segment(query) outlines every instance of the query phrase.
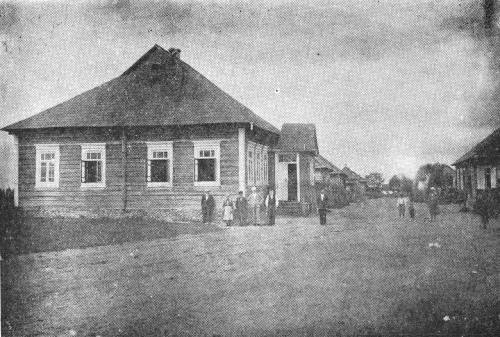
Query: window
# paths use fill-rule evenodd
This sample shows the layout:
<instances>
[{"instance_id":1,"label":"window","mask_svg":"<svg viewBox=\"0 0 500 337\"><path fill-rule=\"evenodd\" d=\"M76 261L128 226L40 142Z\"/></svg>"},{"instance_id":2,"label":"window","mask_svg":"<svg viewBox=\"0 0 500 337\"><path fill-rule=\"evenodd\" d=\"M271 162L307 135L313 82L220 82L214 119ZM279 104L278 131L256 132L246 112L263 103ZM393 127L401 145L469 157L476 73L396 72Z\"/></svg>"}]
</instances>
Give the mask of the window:
<instances>
[{"instance_id":1,"label":"window","mask_svg":"<svg viewBox=\"0 0 500 337\"><path fill-rule=\"evenodd\" d=\"M491 171L489 167L484 169L485 183L485 188L487 189L491 189Z\"/></svg>"},{"instance_id":2,"label":"window","mask_svg":"<svg viewBox=\"0 0 500 337\"><path fill-rule=\"evenodd\" d=\"M172 159L173 147L172 142L148 142L147 145L148 150L147 165L147 176L146 178L148 187L153 187L172 186L173 167L172 163L173 157Z\"/></svg>"},{"instance_id":3,"label":"window","mask_svg":"<svg viewBox=\"0 0 500 337\"><path fill-rule=\"evenodd\" d=\"M265 185L267 185L269 180L268 177L268 155L267 148L265 148L263 154L263 181Z\"/></svg>"},{"instance_id":4,"label":"window","mask_svg":"<svg viewBox=\"0 0 500 337\"><path fill-rule=\"evenodd\" d=\"M57 188L59 185L59 144L36 144L36 179L35 186L38 188Z\"/></svg>"},{"instance_id":5,"label":"window","mask_svg":"<svg viewBox=\"0 0 500 337\"><path fill-rule=\"evenodd\" d=\"M309 164L310 180L310 185L314 186L315 182L315 173L314 162L314 158L310 158Z\"/></svg>"},{"instance_id":6,"label":"window","mask_svg":"<svg viewBox=\"0 0 500 337\"><path fill-rule=\"evenodd\" d=\"M278 156L279 162L289 162L291 163L296 162L296 155L294 154L279 154L279 158Z\"/></svg>"},{"instance_id":7,"label":"window","mask_svg":"<svg viewBox=\"0 0 500 337\"><path fill-rule=\"evenodd\" d=\"M257 149L255 152L256 157L255 160L255 164L256 170L255 168L256 176L256 184L259 185L261 184L263 178L262 175L262 161L261 157L262 155L260 149Z\"/></svg>"},{"instance_id":8,"label":"window","mask_svg":"<svg viewBox=\"0 0 500 337\"><path fill-rule=\"evenodd\" d=\"M81 144L82 152L81 177L82 187L105 187L105 181L106 157L105 144L98 143L100 144Z\"/></svg>"},{"instance_id":9,"label":"window","mask_svg":"<svg viewBox=\"0 0 500 337\"><path fill-rule=\"evenodd\" d=\"M220 185L220 141L194 141L194 178L195 186L215 186Z\"/></svg>"},{"instance_id":10,"label":"window","mask_svg":"<svg viewBox=\"0 0 500 337\"><path fill-rule=\"evenodd\" d=\"M255 183L255 174L254 159L254 155L255 151L254 148L250 148L250 143L249 146L247 158L247 175L248 185L254 185Z\"/></svg>"}]
</instances>

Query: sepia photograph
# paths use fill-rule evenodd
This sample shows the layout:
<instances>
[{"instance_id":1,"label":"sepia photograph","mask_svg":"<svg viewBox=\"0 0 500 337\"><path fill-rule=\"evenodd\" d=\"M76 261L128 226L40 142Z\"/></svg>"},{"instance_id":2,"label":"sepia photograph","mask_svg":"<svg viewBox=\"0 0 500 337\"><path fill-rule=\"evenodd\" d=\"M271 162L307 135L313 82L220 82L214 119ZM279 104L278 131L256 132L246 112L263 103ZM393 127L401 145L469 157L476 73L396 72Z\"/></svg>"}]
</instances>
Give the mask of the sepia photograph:
<instances>
[{"instance_id":1,"label":"sepia photograph","mask_svg":"<svg viewBox=\"0 0 500 337\"><path fill-rule=\"evenodd\" d=\"M500 336L500 0L0 0L0 293L1 337L228 336Z\"/></svg>"}]
</instances>

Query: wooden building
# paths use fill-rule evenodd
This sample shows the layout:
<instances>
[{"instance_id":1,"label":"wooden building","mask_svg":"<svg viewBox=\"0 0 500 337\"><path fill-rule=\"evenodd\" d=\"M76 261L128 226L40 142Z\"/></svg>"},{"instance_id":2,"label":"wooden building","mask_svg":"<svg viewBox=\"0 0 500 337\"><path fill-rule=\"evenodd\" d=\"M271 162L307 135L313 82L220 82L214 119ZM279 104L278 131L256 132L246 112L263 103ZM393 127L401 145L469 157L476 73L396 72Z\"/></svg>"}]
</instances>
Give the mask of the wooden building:
<instances>
[{"instance_id":1,"label":"wooden building","mask_svg":"<svg viewBox=\"0 0 500 337\"><path fill-rule=\"evenodd\" d=\"M475 146L452 164L456 167L455 174L456 187L466 192L469 200L474 201L479 191L492 190L500 188L500 127Z\"/></svg>"},{"instance_id":2,"label":"wooden building","mask_svg":"<svg viewBox=\"0 0 500 337\"><path fill-rule=\"evenodd\" d=\"M315 157L315 182L325 184L338 186L345 187L345 183L347 176L346 174L332 163L322 156L320 155Z\"/></svg>"},{"instance_id":3,"label":"wooden building","mask_svg":"<svg viewBox=\"0 0 500 337\"><path fill-rule=\"evenodd\" d=\"M350 197L350 201L356 201L361 199L365 197L367 186L367 180L355 172L351 169L346 166L341 171L346 174L346 178L345 182L346 188Z\"/></svg>"},{"instance_id":4,"label":"wooden building","mask_svg":"<svg viewBox=\"0 0 500 337\"><path fill-rule=\"evenodd\" d=\"M279 195L287 200L307 200L311 157L317 152L316 141L312 148L308 142L299 152L287 147L276 149L282 132L238 102L180 59L180 50L171 48L167 51L156 44L120 76L36 115L3 128L15 137L17 144L18 168L18 201L20 206L28 210L45 211L67 214L105 214L126 211L145 210L149 212L160 212L172 218L199 218L200 194L209 189L215 196L219 208L225 195L236 196L239 190L247 192L251 186L256 186L262 191L275 184L275 164L291 180L285 185L276 184ZM289 127L283 126L285 134Z\"/></svg>"},{"instance_id":5,"label":"wooden building","mask_svg":"<svg viewBox=\"0 0 500 337\"><path fill-rule=\"evenodd\" d=\"M315 158L318 154L318 145L317 141L316 128L314 124L309 124L285 123L282 127L276 151L275 164L275 184L277 200L279 201L280 212L308 214L315 206L316 202L316 191L314 183L314 178L315 170L314 166Z\"/></svg>"}]
</instances>

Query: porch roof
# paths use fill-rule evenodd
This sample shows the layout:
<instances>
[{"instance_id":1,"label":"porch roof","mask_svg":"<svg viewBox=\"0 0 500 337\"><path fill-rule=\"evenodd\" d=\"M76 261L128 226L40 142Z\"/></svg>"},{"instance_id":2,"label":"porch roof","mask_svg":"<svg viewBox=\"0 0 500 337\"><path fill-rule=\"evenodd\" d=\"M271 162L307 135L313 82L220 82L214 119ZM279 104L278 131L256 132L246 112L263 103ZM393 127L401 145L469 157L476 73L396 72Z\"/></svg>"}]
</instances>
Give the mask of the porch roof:
<instances>
[{"instance_id":1,"label":"porch roof","mask_svg":"<svg viewBox=\"0 0 500 337\"><path fill-rule=\"evenodd\" d=\"M278 144L278 149L285 152L310 152L314 154L318 154L318 145L315 124L293 123L286 123L282 126L280 138Z\"/></svg>"}]
</instances>

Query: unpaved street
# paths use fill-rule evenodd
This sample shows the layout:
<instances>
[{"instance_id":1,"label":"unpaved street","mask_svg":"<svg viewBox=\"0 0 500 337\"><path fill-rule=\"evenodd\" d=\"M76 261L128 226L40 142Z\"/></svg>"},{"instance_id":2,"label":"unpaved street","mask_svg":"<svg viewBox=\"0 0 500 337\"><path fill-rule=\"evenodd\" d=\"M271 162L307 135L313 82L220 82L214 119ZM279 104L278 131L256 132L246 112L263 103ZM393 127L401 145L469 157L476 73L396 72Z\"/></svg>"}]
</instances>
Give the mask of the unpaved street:
<instances>
[{"instance_id":1,"label":"unpaved street","mask_svg":"<svg viewBox=\"0 0 500 337\"><path fill-rule=\"evenodd\" d=\"M328 226L319 226L317 217L279 219L276 227L255 227L227 228L222 231L117 245L24 255L4 261L2 267L3 297L9 299L7 321L1 325L5 336L68 336L253 335L313 335L414 331L426 325L446 332L451 326L464 328L466 319L475 320L489 329L498 329L498 232L480 230L476 216L458 213L456 206L446 206L435 224L427 220L424 205L417 205L417 221L398 220L393 200L380 199L330 212ZM443 320L446 315L453 315L455 322Z\"/></svg>"}]
</instances>

